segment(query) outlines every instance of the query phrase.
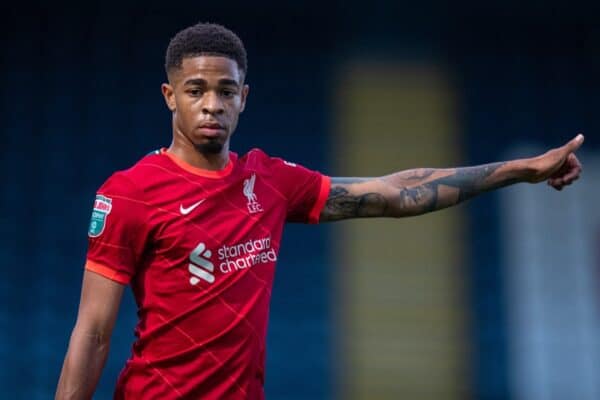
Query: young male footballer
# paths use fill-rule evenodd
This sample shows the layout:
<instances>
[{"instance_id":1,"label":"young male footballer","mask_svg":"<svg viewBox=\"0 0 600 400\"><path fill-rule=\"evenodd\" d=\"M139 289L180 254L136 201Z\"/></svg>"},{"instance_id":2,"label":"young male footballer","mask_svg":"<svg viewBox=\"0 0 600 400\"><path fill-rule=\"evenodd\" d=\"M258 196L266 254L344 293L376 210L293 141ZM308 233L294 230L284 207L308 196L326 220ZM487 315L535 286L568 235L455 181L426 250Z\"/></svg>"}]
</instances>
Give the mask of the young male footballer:
<instances>
[{"instance_id":1,"label":"young male footballer","mask_svg":"<svg viewBox=\"0 0 600 400\"><path fill-rule=\"evenodd\" d=\"M563 146L536 157L462 168L408 170L374 178L332 178L254 149L242 156L230 151L230 139L248 98L249 87L246 83L247 61L244 45L234 33L220 25L200 23L182 30L171 40L166 53L167 83L162 84L162 94L172 114L172 143L148 155L126 170L114 173L97 191L89 229L89 244L77 321L73 330L56 393L56 399L91 399L107 357L110 339L125 285L132 287L139 315L132 352L116 383L114 399L264 399L265 345L270 296L283 228L286 222L315 223L362 217L403 217L421 214L452 206L479 194L519 182L545 182L559 190L578 178L582 167L574 153L583 144L580 134Z\"/></svg>"}]
</instances>

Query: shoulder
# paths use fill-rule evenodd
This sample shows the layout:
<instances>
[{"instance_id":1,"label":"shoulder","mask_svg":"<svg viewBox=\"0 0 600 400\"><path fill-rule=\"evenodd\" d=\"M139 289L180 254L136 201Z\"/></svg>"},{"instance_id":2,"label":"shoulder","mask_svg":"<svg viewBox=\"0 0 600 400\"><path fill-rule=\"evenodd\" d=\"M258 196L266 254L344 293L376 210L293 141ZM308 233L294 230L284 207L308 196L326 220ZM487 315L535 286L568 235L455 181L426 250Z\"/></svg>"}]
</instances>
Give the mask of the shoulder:
<instances>
[{"instance_id":1,"label":"shoulder","mask_svg":"<svg viewBox=\"0 0 600 400\"><path fill-rule=\"evenodd\" d=\"M245 154L238 158L238 162L247 168L258 168L262 166L269 161L270 157L268 154L261 149L257 148L253 148Z\"/></svg>"},{"instance_id":2,"label":"shoulder","mask_svg":"<svg viewBox=\"0 0 600 400\"><path fill-rule=\"evenodd\" d=\"M128 175L128 169L123 171L118 171L112 174L101 186L97 191L98 195L108 196L113 197L117 196L118 197L133 198L137 199L141 198L141 190L132 178Z\"/></svg>"},{"instance_id":3,"label":"shoulder","mask_svg":"<svg viewBox=\"0 0 600 400\"><path fill-rule=\"evenodd\" d=\"M144 217L148 209L146 197L134 180L130 177L129 170L124 170L113 173L102 185L97 191L94 202L93 217L103 217L102 223L108 214L113 214L112 220L117 220L126 225L132 223L139 224L146 220ZM100 234L91 235L92 238Z\"/></svg>"},{"instance_id":4,"label":"shoulder","mask_svg":"<svg viewBox=\"0 0 600 400\"><path fill-rule=\"evenodd\" d=\"M288 169L297 168L297 164L286 160L280 157L271 156L262 150L257 148L253 148L247 153L239 159L239 162L247 169L257 172L269 174L279 171Z\"/></svg>"},{"instance_id":5,"label":"shoulder","mask_svg":"<svg viewBox=\"0 0 600 400\"><path fill-rule=\"evenodd\" d=\"M102 185L98 191L99 194L127 195L136 197L140 197L143 190L144 183L148 181L147 178L149 174L147 166L150 164L160 162L161 158L159 149L147 154L130 167L126 169L114 172Z\"/></svg>"}]
</instances>

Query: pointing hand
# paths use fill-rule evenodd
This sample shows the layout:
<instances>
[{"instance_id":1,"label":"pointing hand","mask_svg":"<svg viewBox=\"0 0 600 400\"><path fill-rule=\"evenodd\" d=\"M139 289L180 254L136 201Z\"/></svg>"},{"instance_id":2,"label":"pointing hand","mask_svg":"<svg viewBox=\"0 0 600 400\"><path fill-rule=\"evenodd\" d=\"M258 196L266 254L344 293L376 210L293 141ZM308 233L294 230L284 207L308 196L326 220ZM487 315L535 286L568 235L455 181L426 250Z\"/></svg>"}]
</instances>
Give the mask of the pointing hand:
<instances>
[{"instance_id":1,"label":"pointing hand","mask_svg":"<svg viewBox=\"0 0 600 400\"><path fill-rule=\"evenodd\" d=\"M526 180L531 183L535 183L547 180L547 184L561 191L564 186L569 185L573 182L578 179L582 170L582 166L574 153L581 146L584 141L584 136L579 134L563 146L551 150L539 156L527 160L529 175Z\"/></svg>"}]
</instances>

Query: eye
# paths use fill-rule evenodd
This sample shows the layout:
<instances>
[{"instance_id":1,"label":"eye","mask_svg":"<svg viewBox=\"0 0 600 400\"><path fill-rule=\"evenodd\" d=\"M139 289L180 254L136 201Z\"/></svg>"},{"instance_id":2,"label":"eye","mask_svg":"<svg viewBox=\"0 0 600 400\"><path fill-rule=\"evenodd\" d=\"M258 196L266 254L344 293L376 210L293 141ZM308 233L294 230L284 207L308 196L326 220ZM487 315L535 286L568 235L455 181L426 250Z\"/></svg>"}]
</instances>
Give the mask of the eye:
<instances>
[{"instance_id":1,"label":"eye","mask_svg":"<svg viewBox=\"0 0 600 400\"><path fill-rule=\"evenodd\" d=\"M197 97L202 95L202 91L199 89L191 89L186 92L193 97Z\"/></svg>"},{"instance_id":2,"label":"eye","mask_svg":"<svg viewBox=\"0 0 600 400\"><path fill-rule=\"evenodd\" d=\"M227 89L223 89L222 91L222 95L227 98L235 97L236 93L234 90Z\"/></svg>"}]
</instances>

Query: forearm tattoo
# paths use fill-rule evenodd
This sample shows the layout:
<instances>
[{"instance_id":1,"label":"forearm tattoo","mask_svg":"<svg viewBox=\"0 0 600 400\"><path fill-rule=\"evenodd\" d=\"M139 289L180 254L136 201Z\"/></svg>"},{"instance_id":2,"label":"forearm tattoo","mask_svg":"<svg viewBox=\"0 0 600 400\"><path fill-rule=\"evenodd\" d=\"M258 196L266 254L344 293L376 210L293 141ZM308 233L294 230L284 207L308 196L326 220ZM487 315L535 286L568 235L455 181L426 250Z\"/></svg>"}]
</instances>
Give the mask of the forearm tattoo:
<instances>
[{"instance_id":1,"label":"forearm tattoo","mask_svg":"<svg viewBox=\"0 0 600 400\"><path fill-rule=\"evenodd\" d=\"M380 178L332 178L332 187L322 215L322 220L331 221L349 218L386 216L397 217L417 215L448 207L469 199L480 193L508 185L517 182L517 180L498 177L493 174L506 163L502 162L477 166L443 170L437 169L417 169L400 172ZM385 190L371 190L374 188L384 188ZM370 190L361 189L362 184Z\"/></svg>"}]
</instances>

